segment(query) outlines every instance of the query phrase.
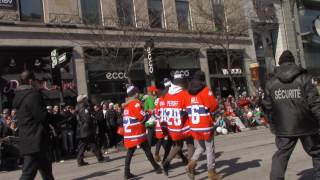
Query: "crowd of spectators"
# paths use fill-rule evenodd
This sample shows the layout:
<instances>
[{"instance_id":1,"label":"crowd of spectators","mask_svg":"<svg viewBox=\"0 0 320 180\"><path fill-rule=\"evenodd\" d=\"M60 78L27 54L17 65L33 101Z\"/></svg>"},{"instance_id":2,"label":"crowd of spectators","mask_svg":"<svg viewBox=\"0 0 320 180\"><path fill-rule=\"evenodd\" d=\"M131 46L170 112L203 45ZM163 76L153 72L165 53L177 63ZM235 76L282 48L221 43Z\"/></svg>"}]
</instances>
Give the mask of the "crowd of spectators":
<instances>
[{"instance_id":1,"label":"crowd of spectators","mask_svg":"<svg viewBox=\"0 0 320 180\"><path fill-rule=\"evenodd\" d=\"M219 105L219 110L215 114L215 118L216 122L215 126L217 130L218 128L217 134L221 134L234 133L240 132L246 128L253 128L259 126L268 126L267 120L264 116L262 109L261 102L262 96L247 96L245 92L240 96L236 98L230 95L226 98L218 97ZM227 131L222 132L223 129L226 129Z\"/></svg>"},{"instance_id":2,"label":"crowd of spectators","mask_svg":"<svg viewBox=\"0 0 320 180\"><path fill-rule=\"evenodd\" d=\"M76 156L78 143L77 140L77 120L74 106L62 106L56 105L50 106L50 105L46 107L50 124L50 140L51 158L53 162L62 162L66 159L74 158ZM116 133L117 129L117 122L118 118L121 118L121 109L120 105L109 102L103 102L100 104L96 104L92 105L91 115L94 126L95 132L95 140L99 148L107 155L109 149L113 148L117 149L122 140L121 136ZM19 121L16 117L16 109L4 109L0 115L0 151L0 168L5 165L3 160L5 151L8 151L8 147L3 148L8 143L3 140L18 136L18 125Z\"/></svg>"}]
</instances>

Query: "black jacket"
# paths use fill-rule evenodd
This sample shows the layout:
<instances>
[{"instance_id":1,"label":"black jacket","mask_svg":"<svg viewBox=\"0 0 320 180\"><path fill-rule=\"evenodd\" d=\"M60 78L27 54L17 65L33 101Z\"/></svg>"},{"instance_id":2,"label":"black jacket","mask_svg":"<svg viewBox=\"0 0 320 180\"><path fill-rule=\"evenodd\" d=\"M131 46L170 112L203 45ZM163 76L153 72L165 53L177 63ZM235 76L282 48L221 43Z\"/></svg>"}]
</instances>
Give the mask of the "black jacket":
<instances>
[{"instance_id":1,"label":"black jacket","mask_svg":"<svg viewBox=\"0 0 320 180\"><path fill-rule=\"evenodd\" d=\"M81 103L77 105L75 111L76 109L77 127L77 138L81 139L84 138L90 138L94 137L95 133L95 128L93 118L92 120L90 111L89 107L86 104L82 103Z\"/></svg>"},{"instance_id":2,"label":"black jacket","mask_svg":"<svg viewBox=\"0 0 320 180\"><path fill-rule=\"evenodd\" d=\"M320 98L316 87L312 83L312 79L306 70L302 69L293 63L284 63L276 70L276 74L266 84L265 96L263 102L264 109L268 116L275 135L280 136L301 136L314 134L318 133L320 118Z\"/></svg>"},{"instance_id":3,"label":"black jacket","mask_svg":"<svg viewBox=\"0 0 320 180\"><path fill-rule=\"evenodd\" d=\"M49 140L49 125L47 117L47 113L44 102L43 103L43 98L40 92L36 90L31 86L25 85L21 85L17 90L13 102L13 107L17 109L17 119L20 119L18 124L20 141L19 142L20 150L22 154L28 154L40 152L45 152L48 150Z\"/></svg>"},{"instance_id":4,"label":"black jacket","mask_svg":"<svg viewBox=\"0 0 320 180\"><path fill-rule=\"evenodd\" d=\"M116 116L118 116L116 111L113 109L109 109L107 110L106 119L106 124L108 129L112 129L117 126L117 121L118 117Z\"/></svg>"}]
</instances>

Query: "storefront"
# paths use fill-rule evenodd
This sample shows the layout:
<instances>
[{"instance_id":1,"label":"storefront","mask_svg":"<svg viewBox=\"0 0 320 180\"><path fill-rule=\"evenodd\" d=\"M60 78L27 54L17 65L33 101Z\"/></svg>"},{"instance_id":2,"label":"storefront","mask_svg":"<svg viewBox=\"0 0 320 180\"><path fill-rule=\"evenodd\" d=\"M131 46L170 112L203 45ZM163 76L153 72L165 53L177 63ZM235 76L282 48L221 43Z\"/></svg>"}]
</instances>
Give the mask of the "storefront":
<instances>
[{"instance_id":1,"label":"storefront","mask_svg":"<svg viewBox=\"0 0 320 180\"><path fill-rule=\"evenodd\" d=\"M59 104L60 100L60 86L62 86L63 93L64 97L64 102L68 104L75 104L75 101L77 94L76 86L74 80L73 64L71 60L72 55L70 49L59 49L59 53L66 53L66 58L61 66L59 70L61 74L61 78L59 78L57 74L57 70L52 70L51 65L50 55L52 50L57 48L29 47L0 47L0 69L2 80L1 101L3 107L11 107L14 94L14 90L19 86L18 77L19 79L19 74L25 70L29 70L34 72L36 77L36 83L43 93L45 99L47 104Z\"/></svg>"},{"instance_id":2,"label":"storefront","mask_svg":"<svg viewBox=\"0 0 320 180\"><path fill-rule=\"evenodd\" d=\"M236 88L238 93L247 92L247 83L243 59L243 51L232 51L231 60L231 69L232 70L228 71L227 58L225 53L221 50L209 50L207 53L208 59L209 69L211 81L211 87L214 92L217 96L226 97L230 95L235 95L232 86L229 73L230 73L232 78L235 83Z\"/></svg>"},{"instance_id":3,"label":"storefront","mask_svg":"<svg viewBox=\"0 0 320 180\"><path fill-rule=\"evenodd\" d=\"M125 88L125 84L128 83L128 78L130 78L133 84L138 87L141 92L145 92L147 83L144 67L143 54L143 49L135 53L134 64L128 74L127 69L131 55L129 49L119 49L115 57L113 52L107 57L92 56L86 59L86 63L88 83L88 90L93 103L99 103L104 100L110 100L119 103L123 102L126 96ZM198 57L199 51L190 49L154 49L152 52L152 56L154 72L153 76L155 82L158 87L162 84L164 78L172 79L175 73L182 73L186 78L191 78L194 72L200 68Z\"/></svg>"}]
</instances>

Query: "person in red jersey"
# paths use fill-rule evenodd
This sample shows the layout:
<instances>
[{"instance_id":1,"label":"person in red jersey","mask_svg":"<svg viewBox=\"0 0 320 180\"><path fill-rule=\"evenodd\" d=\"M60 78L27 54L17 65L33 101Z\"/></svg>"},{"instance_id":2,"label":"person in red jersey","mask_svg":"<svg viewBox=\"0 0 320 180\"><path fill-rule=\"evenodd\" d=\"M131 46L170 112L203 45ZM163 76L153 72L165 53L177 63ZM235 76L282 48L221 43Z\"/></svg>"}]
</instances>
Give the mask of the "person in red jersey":
<instances>
[{"instance_id":1,"label":"person in red jersey","mask_svg":"<svg viewBox=\"0 0 320 180\"><path fill-rule=\"evenodd\" d=\"M170 152L168 156L163 163L163 168L167 176L169 171L169 166L172 159L179 153L185 164L188 162L188 159L181 153L185 139L188 146L188 158L190 159L194 151L193 141L192 138L186 138L186 132L191 130L187 125L186 127L188 116L187 118L186 110L187 100L189 95L187 91L182 87L185 87L186 82L181 74L176 74L174 77L174 81L170 87L168 92L165 96L165 102L166 102L164 110L165 115L165 119L167 123L169 134L173 142L173 147Z\"/></svg>"},{"instance_id":2,"label":"person in red jersey","mask_svg":"<svg viewBox=\"0 0 320 180\"><path fill-rule=\"evenodd\" d=\"M123 115L124 139L124 146L128 149L125 162L124 179L130 179L135 177L130 171L130 164L134 153L138 145L142 148L157 174L162 172L161 168L155 161L152 155L150 146L147 141L146 130L144 123L147 116L143 110L141 102L137 99L138 95L138 90L135 86L127 85L128 100L125 104Z\"/></svg>"},{"instance_id":3,"label":"person in red jersey","mask_svg":"<svg viewBox=\"0 0 320 180\"><path fill-rule=\"evenodd\" d=\"M172 142L170 138L168 138L168 134L167 123L164 116L165 110L164 112L165 102L164 96L168 91L168 90L171 85L171 81L165 77L164 82L164 88L160 93L159 97L156 101L155 114L157 118L156 129L155 128L156 134L156 138L158 139L155 150L155 160L159 162L161 158L159 154L161 146L164 148L164 154L163 159L164 161L167 157L169 153L171 148Z\"/></svg>"},{"instance_id":4,"label":"person in red jersey","mask_svg":"<svg viewBox=\"0 0 320 180\"><path fill-rule=\"evenodd\" d=\"M208 176L208 180L217 180L222 178L215 172L215 152L213 136L213 132L214 120L211 115L215 111L218 109L218 103L215 97L212 92L205 84L205 76L203 72L197 71L189 84L188 91L190 95L187 104L187 109L189 120L191 134L195 141L195 145L196 149L191 159L188 164L187 173L190 179L195 180L195 169L197 162L200 157L202 153L206 151L207 160Z\"/></svg>"}]
</instances>

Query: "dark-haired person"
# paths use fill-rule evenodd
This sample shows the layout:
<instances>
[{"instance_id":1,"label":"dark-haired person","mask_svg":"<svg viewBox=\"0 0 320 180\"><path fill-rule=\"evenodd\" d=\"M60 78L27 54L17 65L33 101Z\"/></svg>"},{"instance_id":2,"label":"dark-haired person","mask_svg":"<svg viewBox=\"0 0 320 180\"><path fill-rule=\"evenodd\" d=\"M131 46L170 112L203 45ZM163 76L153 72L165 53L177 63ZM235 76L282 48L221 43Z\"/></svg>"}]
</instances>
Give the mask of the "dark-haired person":
<instances>
[{"instance_id":1,"label":"dark-haired person","mask_svg":"<svg viewBox=\"0 0 320 180\"><path fill-rule=\"evenodd\" d=\"M279 66L276 70L275 76L270 79L266 84L265 95L263 102L264 109L269 118L271 130L276 136L275 141L278 151L273 155L272 162L272 167L270 175L270 180L285 180L285 173L288 163L290 157L298 140L300 140L307 154L312 157L315 174L315 179L320 180L320 138L319 133L320 111L320 97L311 77L309 73L304 69L296 65L294 57L290 51L284 51L280 57L279 62Z\"/></svg>"},{"instance_id":2,"label":"dark-haired person","mask_svg":"<svg viewBox=\"0 0 320 180\"><path fill-rule=\"evenodd\" d=\"M20 76L20 86L17 88L13 102L13 107L17 109L17 119L19 119L19 125L18 123L20 141L19 142L20 151L24 158L24 163L22 173L20 180L29 180L34 179L38 169L43 179L50 180L54 179L52 172L52 165L49 159L48 151L49 143L49 124L47 116L47 113L41 93L33 86L34 79L34 74L28 71L24 71Z\"/></svg>"},{"instance_id":3,"label":"dark-haired person","mask_svg":"<svg viewBox=\"0 0 320 180\"><path fill-rule=\"evenodd\" d=\"M127 101L124 106L123 118L124 136L124 145L127 149L127 153L125 161L124 179L130 179L135 177L130 171L131 160L138 145L142 148L151 164L156 172L157 173L161 173L161 168L155 161L152 155L150 146L147 140L146 128L144 122L146 119L146 115L143 110L142 103L137 99L139 91L135 86L131 85L127 85L127 93L128 97Z\"/></svg>"},{"instance_id":4,"label":"dark-haired person","mask_svg":"<svg viewBox=\"0 0 320 180\"><path fill-rule=\"evenodd\" d=\"M215 97L210 89L206 86L205 81L205 76L203 72L197 71L192 79L189 84L188 91L190 95L188 99L187 113L188 112L191 134L195 141L195 145L196 149L188 165L187 170L188 175L191 180L195 179L195 170L197 162L200 157L202 153L206 152L208 175L208 180L218 180L222 178L216 173L215 166L215 148L214 143L213 132L214 120L211 114L218 109L218 103Z\"/></svg>"}]
</instances>

